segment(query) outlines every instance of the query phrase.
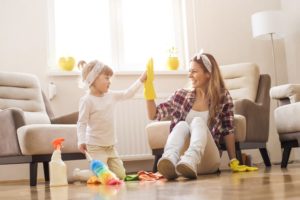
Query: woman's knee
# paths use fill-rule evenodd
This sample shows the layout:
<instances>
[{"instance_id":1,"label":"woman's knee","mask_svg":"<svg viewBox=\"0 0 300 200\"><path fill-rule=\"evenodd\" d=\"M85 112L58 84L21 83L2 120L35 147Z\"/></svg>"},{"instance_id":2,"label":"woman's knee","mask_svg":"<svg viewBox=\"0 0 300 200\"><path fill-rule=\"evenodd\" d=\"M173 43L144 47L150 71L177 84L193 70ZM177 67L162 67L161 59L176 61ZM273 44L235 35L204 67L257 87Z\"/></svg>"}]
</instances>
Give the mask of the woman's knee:
<instances>
[{"instance_id":1,"label":"woman's knee","mask_svg":"<svg viewBox=\"0 0 300 200\"><path fill-rule=\"evenodd\" d=\"M189 129L189 124L185 121L181 121L179 122L175 125L174 129Z\"/></svg>"}]
</instances>

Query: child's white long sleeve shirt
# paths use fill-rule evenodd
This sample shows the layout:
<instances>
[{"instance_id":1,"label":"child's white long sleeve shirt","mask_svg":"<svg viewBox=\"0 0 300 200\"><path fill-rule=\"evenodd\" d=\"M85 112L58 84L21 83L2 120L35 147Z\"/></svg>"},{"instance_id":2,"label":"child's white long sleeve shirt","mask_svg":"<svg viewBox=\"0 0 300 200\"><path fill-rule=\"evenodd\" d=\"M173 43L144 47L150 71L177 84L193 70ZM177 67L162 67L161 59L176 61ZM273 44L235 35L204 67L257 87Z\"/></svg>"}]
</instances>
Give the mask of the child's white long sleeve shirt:
<instances>
[{"instance_id":1,"label":"child's white long sleeve shirt","mask_svg":"<svg viewBox=\"0 0 300 200\"><path fill-rule=\"evenodd\" d=\"M77 124L77 128L78 144L88 144L102 146L110 146L116 144L117 140L114 130L114 113L115 107L117 102L131 98L132 98L139 89L142 84L140 80L138 80L130 86L127 90L119 91L109 91L100 97L94 96L90 94L87 94L80 99L79 108L79 115Z\"/></svg>"}]
</instances>

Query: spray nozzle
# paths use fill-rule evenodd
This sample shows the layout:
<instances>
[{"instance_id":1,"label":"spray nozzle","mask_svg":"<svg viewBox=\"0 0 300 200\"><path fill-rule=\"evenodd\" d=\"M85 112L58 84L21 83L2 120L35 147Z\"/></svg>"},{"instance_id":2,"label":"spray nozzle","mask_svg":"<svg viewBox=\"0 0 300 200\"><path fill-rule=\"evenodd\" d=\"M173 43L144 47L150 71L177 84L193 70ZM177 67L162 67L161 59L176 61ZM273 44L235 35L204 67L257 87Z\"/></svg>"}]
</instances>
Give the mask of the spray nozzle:
<instances>
[{"instance_id":1,"label":"spray nozzle","mask_svg":"<svg viewBox=\"0 0 300 200\"><path fill-rule=\"evenodd\" d=\"M63 140L64 142L64 138L56 138L56 139L52 141L52 146L53 144L54 149L59 150L57 149L61 149L62 145Z\"/></svg>"}]
</instances>

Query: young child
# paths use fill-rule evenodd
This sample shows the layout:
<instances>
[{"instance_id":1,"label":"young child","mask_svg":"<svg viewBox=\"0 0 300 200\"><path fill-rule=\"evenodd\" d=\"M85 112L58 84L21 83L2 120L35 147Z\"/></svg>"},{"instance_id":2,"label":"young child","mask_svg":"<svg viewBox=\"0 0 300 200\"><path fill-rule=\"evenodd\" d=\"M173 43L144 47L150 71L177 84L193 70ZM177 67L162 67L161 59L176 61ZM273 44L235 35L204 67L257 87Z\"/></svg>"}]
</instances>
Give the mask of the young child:
<instances>
[{"instance_id":1,"label":"young child","mask_svg":"<svg viewBox=\"0 0 300 200\"><path fill-rule=\"evenodd\" d=\"M110 170L116 174L119 179L124 179L126 175L122 160L120 158L116 150L115 145L117 141L114 131L114 110L117 102L128 99L134 96L146 78L146 74L144 72L127 90L121 91L109 91L110 81L114 71L106 65L96 60L88 63L84 61L79 61L78 66L82 71L82 79L84 86L88 91L80 100L79 107L79 115L77 125L78 146L80 151L84 154L86 150L91 155L93 159L101 161L106 164ZM93 175L92 171L75 169L73 175L83 181L87 180Z\"/></svg>"}]
</instances>

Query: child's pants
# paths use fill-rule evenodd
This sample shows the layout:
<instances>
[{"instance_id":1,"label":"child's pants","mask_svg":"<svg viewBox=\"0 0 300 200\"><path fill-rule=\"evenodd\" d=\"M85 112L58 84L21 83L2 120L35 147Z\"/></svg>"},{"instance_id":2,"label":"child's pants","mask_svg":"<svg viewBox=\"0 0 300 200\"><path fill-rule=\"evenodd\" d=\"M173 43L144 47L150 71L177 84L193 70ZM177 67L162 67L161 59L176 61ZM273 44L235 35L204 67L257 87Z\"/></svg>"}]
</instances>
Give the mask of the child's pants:
<instances>
[{"instance_id":1,"label":"child's pants","mask_svg":"<svg viewBox=\"0 0 300 200\"><path fill-rule=\"evenodd\" d=\"M102 147L104 146L91 145L87 144L87 150L88 152L94 160L98 160L101 161L106 164L111 171L116 174L116 176L120 179L124 179L126 175L126 172L121 159L120 159L118 154L114 146ZM92 171L88 170L82 170L77 174L80 176L80 180L84 180L87 181L90 177L94 175Z\"/></svg>"},{"instance_id":2,"label":"child's pants","mask_svg":"<svg viewBox=\"0 0 300 200\"><path fill-rule=\"evenodd\" d=\"M193 154L198 163L197 170L198 174L206 174L213 173L217 171L220 165L220 153L208 128L206 123L203 119L199 117L195 117L189 125L186 121L181 121L174 127L172 131L168 137L164 152L167 154L172 153L176 153L178 157L181 151L184 146L186 140L190 137L190 143L187 151Z\"/></svg>"}]
</instances>

